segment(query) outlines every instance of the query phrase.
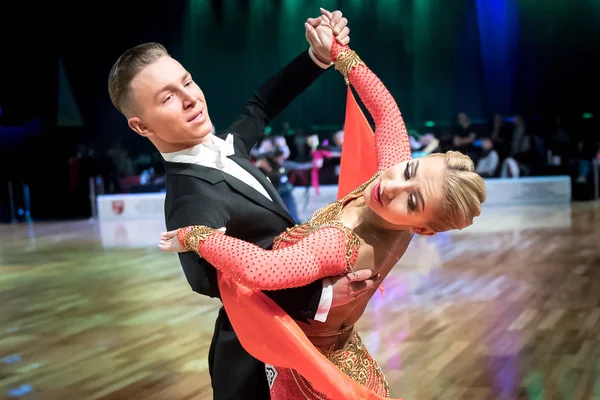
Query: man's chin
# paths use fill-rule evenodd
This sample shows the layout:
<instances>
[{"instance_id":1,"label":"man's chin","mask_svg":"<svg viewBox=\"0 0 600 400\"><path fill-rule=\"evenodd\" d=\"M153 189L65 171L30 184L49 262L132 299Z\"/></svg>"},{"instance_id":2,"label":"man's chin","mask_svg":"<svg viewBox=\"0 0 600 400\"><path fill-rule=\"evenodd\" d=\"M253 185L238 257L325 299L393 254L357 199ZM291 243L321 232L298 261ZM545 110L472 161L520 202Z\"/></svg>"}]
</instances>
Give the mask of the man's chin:
<instances>
[{"instance_id":1,"label":"man's chin","mask_svg":"<svg viewBox=\"0 0 600 400\"><path fill-rule=\"evenodd\" d=\"M198 139L199 140L205 140L209 138L212 130L212 125L209 120L208 123L206 122L201 126L194 132L194 137Z\"/></svg>"}]
</instances>

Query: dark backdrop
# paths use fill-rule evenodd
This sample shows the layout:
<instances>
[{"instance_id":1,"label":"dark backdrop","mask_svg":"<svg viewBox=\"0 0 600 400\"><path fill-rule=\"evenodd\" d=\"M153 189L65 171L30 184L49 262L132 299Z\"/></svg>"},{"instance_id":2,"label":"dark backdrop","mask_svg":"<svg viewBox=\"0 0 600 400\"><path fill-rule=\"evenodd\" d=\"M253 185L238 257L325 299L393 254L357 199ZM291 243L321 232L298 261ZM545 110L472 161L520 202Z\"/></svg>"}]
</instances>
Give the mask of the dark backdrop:
<instances>
[{"instance_id":1,"label":"dark backdrop","mask_svg":"<svg viewBox=\"0 0 600 400\"><path fill-rule=\"evenodd\" d=\"M577 116L586 111L600 114L597 40L600 35L599 1L518 0L325 0L317 1L233 0L109 1L11 5L9 22L2 25L3 48L0 101L4 111L0 121L5 125L18 125L33 118L40 118L42 130L0 139L2 164L1 178L26 179L32 186L32 205L38 216L61 216L69 210L58 211L65 202L66 161L78 142L90 142L103 149L118 141L137 151L151 149L148 143L128 130L125 119L112 108L107 91L107 74L113 62L126 48L145 41L160 41L190 70L207 95L212 119L219 129L227 125L252 91L269 76L306 47L302 22L308 17L318 15L318 6L342 10L351 23L352 46L383 80L398 101L408 124L420 128L426 120L454 122L457 111L465 111L474 119L488 119L492 113L553 116L557 114ZM284 121L309 130L312 125L342 124L345 103L343 79L331 70L275 121L276 128ZM75 122L65 125L66 116L78 115ZM44 199L45 194L52 192L55 200ZM65 71L59 74L59 59Z\"/></svg>"}]
</instances>

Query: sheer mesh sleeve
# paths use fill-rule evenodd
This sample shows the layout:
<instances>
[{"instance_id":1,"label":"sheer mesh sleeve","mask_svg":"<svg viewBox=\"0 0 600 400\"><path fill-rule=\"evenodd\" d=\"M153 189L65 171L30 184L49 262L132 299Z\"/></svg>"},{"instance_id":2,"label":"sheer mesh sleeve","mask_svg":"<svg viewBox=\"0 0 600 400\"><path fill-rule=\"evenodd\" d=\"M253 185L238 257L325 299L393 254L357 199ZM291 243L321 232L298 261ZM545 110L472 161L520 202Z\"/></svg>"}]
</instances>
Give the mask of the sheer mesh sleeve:
<instances>
[{"instance_id":1,"label":"sheer mesh sleeve","mask_svg":"<svg viewBox=\"0 0 600 400\"><path fill-rule=\"evenodd\" d=\"M340 275L348 269L349 262L346 256L346 248L348 241L342 229L335 227L326 227L315 231L295 244L282 249L274 250L265 250L253 244L234 238L213 230L208 234L194 234L194 226L181 230L178 236L181 243L188 249L193 249L217 269L226 275L255 290L272 290L285 289L304 286L324 277Z\"/></svg>"},{"instance_id":2,"label":"sheer mesh sleeve","mask_svg":"<svg viewBox=\"0 0 600 400\"><path fill-rule=\"evenodd\" d=\"M382 171L400 162L412 159L407 130L400 111L393 97L377 76L367 67L362 63L352 67L348 74L349 81L355 89L374 120L376 128L374 133L376 141L378 170ZM334 40L331 53L332 59L336 61L339 55L350 50L349 46L343 46Z\"/></svg>"}]
</instances>

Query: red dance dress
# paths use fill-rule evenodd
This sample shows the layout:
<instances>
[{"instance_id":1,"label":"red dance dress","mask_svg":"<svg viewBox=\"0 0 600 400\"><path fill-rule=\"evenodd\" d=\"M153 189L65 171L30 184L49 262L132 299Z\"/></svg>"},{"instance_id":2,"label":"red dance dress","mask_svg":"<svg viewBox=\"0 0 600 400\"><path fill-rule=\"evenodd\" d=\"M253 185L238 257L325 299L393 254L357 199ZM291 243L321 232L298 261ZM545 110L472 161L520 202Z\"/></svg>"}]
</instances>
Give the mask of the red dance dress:
<instances>
[{"instance_id":1,"label":"red dance dress","mask_svg":"<svg viewBox=\"0 0 600 400\"><path fill-rule=\"evenodd\" d=\"M314 347L296 323L274 303L260 291L284 289L303 286L322 278L343 274L353 270L360 248L360 240L354 231L343 224L340 217L344 205L349 201L362 195L366 187L386 169L411 157L407 131L399 109L390 93L372 71L346 46L333 42L331 59L336 60L336 67L355 89L375 120L376 173L363 184L337 201L317 210L308 222L289 229L276 238L272 250L265 250L253 244L228 236L210 227L194 226L180 229L178 233L179 240L184 247L197 253L211 263L219 272L219 285L224 306L242 344L250 354L266 363L267 375L271 389L271 398L275 400L316 399L379 399L389 397L389 389L381 368L369 353L354 329L347 344L340 350L322 349ZM340 328L343 332L354 327Z\"/></svg>"}]
</instances>

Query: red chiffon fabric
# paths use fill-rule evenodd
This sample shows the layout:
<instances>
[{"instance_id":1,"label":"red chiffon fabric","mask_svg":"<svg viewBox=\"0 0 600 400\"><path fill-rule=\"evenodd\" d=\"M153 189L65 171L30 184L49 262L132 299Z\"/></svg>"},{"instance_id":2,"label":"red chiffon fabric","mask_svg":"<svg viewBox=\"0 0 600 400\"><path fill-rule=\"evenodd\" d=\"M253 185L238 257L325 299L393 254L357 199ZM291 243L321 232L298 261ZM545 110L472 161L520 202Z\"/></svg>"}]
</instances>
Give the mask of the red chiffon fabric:
<instances>
[{"instance_id":1,"label":"red chiffon fabric","mask_svg":"<svg viewBox=\"0 0 600 400\"><path fill-rule=\"evenodd\" d=\"M314 390L320 392L332 400L372 400L385 398L365 388L350 378L330 362L309 340L294 320L262 292L253 290L240 284L218 272L218 280L222 301L234 329L243 347L255 358L279 368L294 369L311 383ZM340 187L337 198L343 197L375 174L377 170L374 135L365 117L353 96L352 91L348 88L347 106L340 178Z\"/></svg>"},{"instance_id":2,"label":"red chiffon fabric","mask_svg":"<svg viewBox=\"0 0 600 400\"><path fill-rule=\"evenodd\" d=\"M376 147L374 134L368 122L368 121L354 97L350 86L348 86L345 121L344 128L344 138L340 166L339 182L337 198L339 200L354 190L363 183L369 180L377 171Z\"/></svg>"},{"instance_id":3,"label":"red chiffon fabric","mask_svg":"<svg viewBox=\"0 0 600 400\"><path fill-rule=\"evenodd\" d=\"M330 362L309 340L294 320L269 298L261 292L252 290L225 277L218 271L219 286L223 303L233 327L243 347L254 357L277 368L287 368L295 370L312 384L312 388L332 400L372 400L385 398L365 388L350 378Z\"/></svg>"}]
</instances>

